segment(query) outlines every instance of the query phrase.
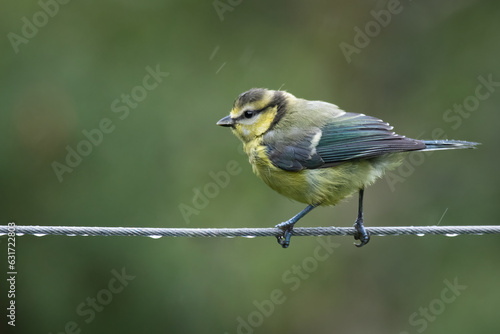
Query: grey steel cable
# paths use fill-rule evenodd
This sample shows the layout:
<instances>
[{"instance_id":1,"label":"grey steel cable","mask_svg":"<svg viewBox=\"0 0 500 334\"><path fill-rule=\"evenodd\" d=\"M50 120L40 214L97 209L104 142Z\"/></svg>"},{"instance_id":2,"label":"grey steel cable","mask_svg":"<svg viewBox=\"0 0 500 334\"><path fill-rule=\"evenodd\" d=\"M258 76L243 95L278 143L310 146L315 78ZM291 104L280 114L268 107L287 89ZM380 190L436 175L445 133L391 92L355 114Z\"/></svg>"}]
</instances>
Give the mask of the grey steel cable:
<instances>
[{"instance_id":1,"label":"grey steel cable","mask_svg":"<svg viewBox=\"0 0 500 334\"><path fill-rule=\"evenodd\" d=\"M15 230L16 236L27 235L34 235L38 236L51 235L82 236L137 236L160 237L251 237L278 236L282 234L281 230L277 228L153 228L131 227L98 227L76 226L30 226L16 225ZM372 235L377 236L400 235L421 235L435 234L452 236L459 235L471 235L494 234L500 233L500 226L491 225L487 226L402 226L380 227L366 227L366 230ZM353 227L299 227L293 229L293 235L298 236L323 236L330 235L347 236L354 235L355 231ZM0 236L5 235L14 228L6 225L0 225Z\"/></svg>"}]
</instances>

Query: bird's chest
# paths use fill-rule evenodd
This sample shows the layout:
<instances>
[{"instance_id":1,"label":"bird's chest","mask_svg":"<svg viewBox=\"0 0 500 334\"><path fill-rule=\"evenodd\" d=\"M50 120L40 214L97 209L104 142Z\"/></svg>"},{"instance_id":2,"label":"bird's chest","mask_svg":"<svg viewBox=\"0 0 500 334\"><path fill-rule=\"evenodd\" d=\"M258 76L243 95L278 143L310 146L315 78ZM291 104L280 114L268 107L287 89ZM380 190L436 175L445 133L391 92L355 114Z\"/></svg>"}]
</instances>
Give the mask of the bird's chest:
<instances>
[{"instance_id":1,"label":"bird's chest","mask_svg":"<svg viewBox=\"0 0 500 334\"><path fill-rule=\"evenodd\" d=\"M244 149L247 155L255 173L260 176L259 173L261 170L265 170L271 168L276 168L271 162L267 156L267 147L256 140L244 144Z\"/></svg>"},{"instance_id":2,"label":"bird's chest","mask_svg":"<svg viewBox=\"0 0 500 334\"><path fill-rule=\"evenodd\" d=\"M295 172L286 171L273 165L268 156L267 147L256 142L251 142L245 145L245 151L249 158L254 173L266 183L270 187L276 191L286 196L302 202L307 202L305 195L309 188L309 182L308 182L305 171Z\"/></svg>"}]
</instances>

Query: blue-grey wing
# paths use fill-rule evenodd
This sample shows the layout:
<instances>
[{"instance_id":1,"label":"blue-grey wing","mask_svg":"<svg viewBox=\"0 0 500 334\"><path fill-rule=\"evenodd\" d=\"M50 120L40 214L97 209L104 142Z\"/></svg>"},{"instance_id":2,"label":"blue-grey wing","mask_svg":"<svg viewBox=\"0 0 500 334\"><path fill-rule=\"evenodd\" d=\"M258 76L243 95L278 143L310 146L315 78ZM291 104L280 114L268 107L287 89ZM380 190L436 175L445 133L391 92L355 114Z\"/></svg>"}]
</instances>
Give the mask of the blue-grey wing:
<instances>
[{"instance_id":1,"label":"blue-grey wing","mask_svg":"<svg viewBox=\"0 0 500 334\"><path fill-rule=\"evenodd\" d=\"M297 171L305 169L325 168L337 165L344 162L360 159L369 159L389 153L417 150L425 148L425 144L421 141L394 134L390 125L377 118L361 114L345 113L324 126L307 134L297 141L290 138L289 143L279 143L267 144L269 158L274 165L287 171Z\"/></svg>"}]
</instances>

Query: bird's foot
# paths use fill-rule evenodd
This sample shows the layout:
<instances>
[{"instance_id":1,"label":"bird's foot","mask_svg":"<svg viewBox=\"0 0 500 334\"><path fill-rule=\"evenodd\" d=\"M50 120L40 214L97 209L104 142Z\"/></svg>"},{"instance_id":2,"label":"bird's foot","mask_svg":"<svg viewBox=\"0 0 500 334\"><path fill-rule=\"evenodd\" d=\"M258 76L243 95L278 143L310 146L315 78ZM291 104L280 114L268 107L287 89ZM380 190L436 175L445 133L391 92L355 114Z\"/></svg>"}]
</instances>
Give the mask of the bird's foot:
<instances>
[{"instance_id":1,"label":"bird's foot","mask_svg":"<svg viewBox=\"0 0 500 334\"><path fill-rule=\"evenodd\" d=\"M283 235L276 236L278 243L284 248L288 248L290 243L290 241L293 231L293 229L295 222L287 221L276 225L275 227L279 228L283 231Z\"/></svg>"},{"instance_id":2,"label":"bird's foot","mask_svg":"<svg viewBox=\"0 0 500 334\"><path fill-rule=\"evenodd\" d=\"M363 220L362 218L358 218L355 223L353 227L357 230L356 231L354 235L355 240L360 240L360 243L358 244L355 243L355 246L360 247L361 247L367 244L370 240L370 236L368 232L366 230L363 224Z\"/></svg>"}]
</instances>

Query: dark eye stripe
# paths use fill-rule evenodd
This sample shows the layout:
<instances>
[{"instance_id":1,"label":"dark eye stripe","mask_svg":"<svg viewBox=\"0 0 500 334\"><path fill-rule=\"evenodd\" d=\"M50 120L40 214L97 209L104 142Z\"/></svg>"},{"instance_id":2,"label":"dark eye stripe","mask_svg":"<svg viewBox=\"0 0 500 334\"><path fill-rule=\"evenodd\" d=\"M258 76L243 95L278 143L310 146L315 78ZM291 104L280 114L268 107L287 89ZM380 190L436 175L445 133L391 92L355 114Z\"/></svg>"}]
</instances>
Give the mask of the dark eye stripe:
<instances>
[{"instance_id":1,"label":"dark eye stripe","mask_svg":"<svg viewBox=\"0 0 500 334\"><path fill-rule=\"evenodd\" d=\"M265 107L261 109L257 110L246 110L245 112L235 119L236 120L245 119L243 118L249 119L253 117L259 113L262 112L273 105L270 104Z\"/></svg>"}]
</instances>

